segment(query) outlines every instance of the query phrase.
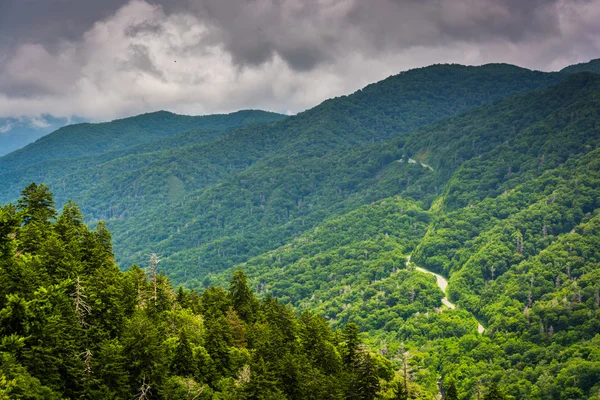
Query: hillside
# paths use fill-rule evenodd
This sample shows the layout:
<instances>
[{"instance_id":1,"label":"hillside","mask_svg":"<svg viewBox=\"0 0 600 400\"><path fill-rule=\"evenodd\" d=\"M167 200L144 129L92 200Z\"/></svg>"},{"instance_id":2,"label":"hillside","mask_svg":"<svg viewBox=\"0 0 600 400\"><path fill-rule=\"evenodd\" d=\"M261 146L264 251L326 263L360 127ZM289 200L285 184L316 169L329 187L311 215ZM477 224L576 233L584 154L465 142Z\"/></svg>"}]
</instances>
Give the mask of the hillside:
<instances>
[{"instance_id":1,"label":"hillside","mask_svg":"<svg viewBox=\"0 0 600 400\"><path fill-rule=\"evenodd\" d=\"M68 118L57 118L50 115L43 115L33 118L22 117L20 118L0 118L0 157L19 149L52 132L70 123L81 122L78 118L66 119Z\"/></svg>"},{"instance_id":2,"label":"hillside","mask_svg":"<svg viewBox=\"0 0 600 400\"><path fill-rule=\"evenodd\" d=\"M131 147L195 129L224 129L242 125L252 122L274 121L284 117L280 115L261 111L248 110L225 115L195 116L183 116L164 111L155 112L105 123L96 124L84 123L71 125L61 128L25 147L0 158L0 171L10 171L52 159L76 158L83 156L121 150Z\"/></svg>"},{"instance_id":3,"label":"hillside","mask_svg":"<svg viewBox=\"0 0 600 400\"><path fill-rule=\"evenodd\" d=\"M123 224L130 229L146 221L152 221L150 229L163 235L154 243L154 249L171 258L164 263L174 278L180 279L192 265L197 265L192 276L197 277L199 271L215 271L244 260L247 255L257 255L266 250L277 247L328 217L341 214L364 204L391 196L400 195L423 201L425 209L439 196L455 170L468 159L496 149L511 136L527 129L534 130L547 119L553 120L557 107L567 107L579 96L581 87L589 84L575 77L563 85L546 91L545 97L535 93L477 109L462 116L428 126L409 135L386 142L362 145L351 150L342 147L311 156L309 145L304 153L280 153L268 156L219 186L209 187L183 203L177 204L168 211L164 208L158 212L135 215ZM139 251L138 260L150 249L144 249L144 237L123 237L119 225L113 224L118 247L122 245L129 251ZM526 169L515 166L509 181L514 185ZM596 133L591 129L584 145L593 145ZM431 166L434 171L407 160L412 157ZM514 116L522 111L522 116L518 126ZM180 246L185 250L172 255L173 249ZM169 267L171 261L186 268ZM556 162L549 154L547 164ZM571 151L566 146L554 151Z\"/></svg>"},{"instance_id":4,"label":"hillside","mask_svg":"<svg viewBox=\"0 0 600 400\"><path fill-rule=\"evenodd\" d=\"M395 354L402 342L420 362L437 368L420 371L418 381L434 391L438 373L457 381L461 393L474 393L483 376L497 380L515 399L538 398L536 393L553 393L551 398L583 398L599 391L600 355L596 351L600 329L598 242L598 211L600 207L599 133L600 75L578 74L549 89L508 99L420 129L407 138L382 144L374 153L403 144L402 158L413 157L433 167L433 171L418 164L392 162L386 166L385 174L400 166L429 171L414 180L422 188L418 193L400 192L401 197L381 200L324 223L278 249L253 258L242 266L259 292L277 295L298 307L318 310L336 327L352 321L369 333L371 343L386 353ZM405 265L406 256L412 253L412 263L450 277L448 295L459 307L458 311L444 308L434 279ZM428 188L441 181L447 182L427 211L422 207ZM210 276L203 284L221 283L232 274L228 271ZM474 316L486 326L485 335L477 335ZM575 347L582 352L580 357L569 357ZM561 389L567 381L571 397ZM556 353L564 355L557 363Z\"/></svg>"},{"instance_id":5,"label":"hillside","mask_svg":"<svg viewBox=\"0 0 600 400\"><path fill-rule=\"evenodd\" d=\"M192 275L199 276L205 271L220 269L244 260L245 254L255 255L282 244L295 234L305 231L326 216L337 215L367 202L392 195L388 192L374 193L366 198L356 194L371 185L362 179L375 177L382 161L379 156L373 157L367 169L356 161L371 151L367 147L394 137L400 137L423 125L514 94L551 85L565 78L559 74L547 74L501 64L493 64L480 67L467 67L456 65L439 65L405 72L369 86L355 94L327 101L315 108L270 126L264 125L229 131L211 141L190 143L177 136L135 147L136 153L125 150L66 160L37 162L42 160L32 147L0 159L2 165L15 165L26 159L32 165L0 175L0 181L4 186L1 201L13 201L22 187L32 181L42 181L52 188L60 205L70 199L76 200L91 220L106 220L114 233L116 254L126 264L143 262L151 247L165 256L164 269L182 274L191 259L202 260ZM225 193L228 199L239 199L232 205L219 204L228 221L224 227L210 207ZM145 226L152 221L146 234L128 235L140 226ZM60 142L64 134L58 131L46 138ZM248 236L258 220L258 237ZM384 165L397 156L387 151ZM136 137L140 123L136 123L129 138ZM122 145L124 138L110 145L111 150ZM421 174L427 172L416 167L410 174ZM303 199L316 189L313 200ZM298 200L306 203L306 208L298 207ZM198 215L197 210L206 210L206 215ZM91 143L91 149L104 146ZM228 248L233 240L237 248ZM187 249L189 254L177 253ZM123 125L127 120L114 122Z\"/></svg>"},{"instance_id":6,"label":"hillside","mask_svg":"<svg viewBox=\"0 0 600 400\"><path fill-rule=\"evenodd\" d=\"M16 208L9 205L0 207L0 395L3 399L57 400L81 398L104 399L154 398L159 399L226 399L239 400L256 398L373 399L379 392L391 399L407 388L424 399L430 399L416 383L402 386L391 362L366 348L355 325L333 332L324 319L310 312L299 315L273 297L260 300L254 296L243 273L238 271L226 290L214 286L201 293L173 289L164 275L136 268L122 273L115 264L110 242L110 234L102 224L91 230L82 222L83 217L75 203L68 203L58 215L51 194L45 186L32 184L25 188Z\"/></svg>"},{"instance_id":7,"label":"hillside","mask_svg":"<svg viewBox=\"0 0 600 400\"><path fill-rule=\"evenodd\" d=\"M361 328L365 342L382 356L376 360L414 383L414 398L431 398L438 390L438 378L446 388L454 381L462 400L478 398L484 389L498 384L509 399L558 400L596 398L600 393L600 253L600 148L600 74L576 71L594 66L594 62L555 73L535 72L501 63L477 67L439 65L408 71L290 117L259 113L256 118L188 117L161 114L153 128L139 120L158 118L152 114L99 126L85 125L89 151L76 141L55 158L55 149L71 139L61 129L48 137L48 148L37 143L0 159L11 170L0 174L1 201L13 201L32 179L51 185L58 205L77 200L92 226L104 230L103 219L113 234L116 259L124 270L135 264L147 266L152 252L161 255L160 269L174 282L209 296L244 271L267 316L273 296L304 314L293 326L318 326L326 339L319 347L331 349L348 326ZM248 338L248 346L267 355L251 364L278 382L275 386L289 398L302 398L288 380L268 347L259 347L269 321L245 321L243 327L261 332ZM393 398L393 377L382 376L383 398ZM318 370L301 370L302 380L315 373L322 386L334 390ZM322 316L337 333L325 333L323 320L302 319L313 313ZM450 282L444 294L430 273L438 273ZM41 269L34 254L23 257L22 264ZM239 320L224 312L236 334ZM21 246L18 237L7 235L9 246ZM159 124L167 126L170 117L179 122L162 132ZM13 221L11 206L6 206L5 221ZM302 328L293 341L306 340ZM70 268L67 257L56 268ZM125 277L141 273L137 265ZM288 357L305 356L290 350ZM249 310L239 308L238 317Z\"/></svg>"},{"instance_id":8,"label":"hillside","mask_svg":"<svg viewBox=\"0 0 600 400\"><path fill-rule=\"evenodd\" d=\"M566 73L570 74L582 72L587 72L600 73L600 59L595 59L588 62L573 65L566 67L559 72Z\"/></svg>"}]
</instances>

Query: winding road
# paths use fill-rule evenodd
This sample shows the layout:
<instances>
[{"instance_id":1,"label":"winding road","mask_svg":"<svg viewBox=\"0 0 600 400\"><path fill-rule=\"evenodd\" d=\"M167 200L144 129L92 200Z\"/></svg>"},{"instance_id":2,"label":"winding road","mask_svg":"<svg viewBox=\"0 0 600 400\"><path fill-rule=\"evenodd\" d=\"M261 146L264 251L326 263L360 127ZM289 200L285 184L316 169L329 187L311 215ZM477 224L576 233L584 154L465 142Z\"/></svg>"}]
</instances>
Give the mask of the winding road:
<instances>
[{"instance_id":1,"label":"winding road","mask_svg":"<svg viewBox=\"0 0 600 400\"><path fill-rule=\"evenodd\" d=\"M448 281L442 276L433 272L417 266L415 264L415 269L420 272L432 275L436 277L438 287L441 289L445 296L442 300L442 303L446 306L451 309L455 309L456 305L450 302L446 296L446 290L448 285ZM485 329L482 324L477 321L478 325L477 329L480 334L484 333ZM406 262L407 268L410 264L411 256L409 255Z\"/></svg>"}]
</instances>

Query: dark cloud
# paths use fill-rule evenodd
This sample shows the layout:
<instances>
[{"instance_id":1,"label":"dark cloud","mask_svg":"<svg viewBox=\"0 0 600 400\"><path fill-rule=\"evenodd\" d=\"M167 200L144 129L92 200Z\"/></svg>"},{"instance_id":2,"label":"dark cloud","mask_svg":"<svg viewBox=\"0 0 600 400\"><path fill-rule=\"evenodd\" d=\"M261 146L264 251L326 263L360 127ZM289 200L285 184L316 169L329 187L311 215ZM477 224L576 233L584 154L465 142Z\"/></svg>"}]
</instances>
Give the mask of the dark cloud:
<instances>
[{"instance_id":1,"label":"dark cloud","mask_svg":"<svg viewBox=\"0 0 600 400\"><path fill-rule=\"evenodd\" d=\"M147 46L140 44L131 44L128 48L121 66L126 69L137 71L150 74L162 80L164 80L163 72L157 67L151 57L151 54Z\"/></svg>"},{"instance_id":2,"label":"dark cloud","mask_svg":"<svg viewBox=\"0 0 600 400\"><path fill-rule=\"evenodd\" d=\"M159 24L150 22L146 20L140 23L135 23L128 26L125 30L126 36L133 37L141 35L160 35L163 31L163 27Z\"/></svg>"},{"instance_id":3,"label":"dark cloud","mask_svg":"<svg viewBox=\"0 0 600 400\"><path fill-rule=\"evenodd\" d=\"M352 51L375 53L379 51L395 51L413 46L432 46L458 41L481 43L491 40L505 40L516 44L533 37L546 37L560 34L558 17L560 0L358 0L350 1L340 0L304 1L282 0L178 0L161 2L169 12L190 12L215 28L215 39L224 44L238 64L259 64L270 60L274 54L278 54L293 68L301 71L315 67L333 57Z\"/></svg>"},{"instance_id":4,"label":"dark cloud","mask_svg":"<svg viewBox=\"0 0 600 400\"><path fill-rule=\"evenodd\" d=\"M213 28L211 41L224 45L238 65L259 65L272 59L274 54L278 54L294 69L304 71L350 51L373 53L380 51L393 51L413 46L433 46L455 41L482 43L489 41L505 40L515 44L531 38L546 38L560 34L559 8L579 3L590 3L586 0L562 1L554 0L321 0L148 0L162 6L167 13L190 13ZM0 0L0 44L39 43L51 47L62 40L76 40L97 21L109 16L126 3L126 0ZM160 26L146 21L129 26L127 35L146 33L161 34Z\"/></svg>"},{"instance_id":5,"label":"dark cloud","mask_svg":"<svg viewBox=\"0 0 600 400\"><path fill-rule=\"evenodd\" d=\"M78 40L84 32L88 30L96 21L108 17L127 1L124 0L0 0L0 48L26 43L39 43L49 47L62 40Z\"/></svg>"},{"instance_id":6,"label":"dark cloud","mask_svg":"<svg viewBox=\"0 0 600 400\"><path fill-rule=\"evenodd\" d=\"M490 62L508 62L531 68L551 70L600 56L600 0L101 0L0 0L0 117L51 112L61 115L76 114L91 118L111 118L161 108L190 113L233 111L237 108L260 107L280 111L299 111L329 97L350 92L368 83L408 68L443 62L478 64Z\"/></svg>"},{"instance_id":7,"label":"dark cloud","mask_svg":"<svg viewBox=\"0 0 600 400\"><path fill-rule=\"evenodd\" d=\"M516 43L532 37L543 37L560 34L558 15L560 2L555 0L321 0L149 0L153 3L161 5L167 13L191 13L213 28L212 41L225 45L238 65L257 65L269 61L276 53L289 63L292 68L303 71L315 67L337 55L351 51L374 52L383 50L392 51L412 46L428 46L459 40L480 43L490 40L505 40ZM0 45L13 45L30 42L42 44L49 48L64 40L76 40L97 21L108 17L128 1L122 0L0 0ZM160 26L146 21L130 26L127 32L130 36L149 32L160 34Z\"/></svg>"}]
</instances>

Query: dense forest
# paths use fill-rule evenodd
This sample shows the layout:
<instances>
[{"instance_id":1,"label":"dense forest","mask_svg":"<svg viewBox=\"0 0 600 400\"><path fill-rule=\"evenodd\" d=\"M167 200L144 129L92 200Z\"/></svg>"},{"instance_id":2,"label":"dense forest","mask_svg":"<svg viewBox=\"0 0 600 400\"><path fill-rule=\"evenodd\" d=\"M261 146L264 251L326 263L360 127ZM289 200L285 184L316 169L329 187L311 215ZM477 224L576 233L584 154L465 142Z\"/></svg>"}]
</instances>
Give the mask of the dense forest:
<instances>
[{"instance_id":1,"label":"dense forest","mask_svg":"<svg viewBox=\"0 0 600 400\"><path fill-rule=\"evenodd\" d=\"M0 295L1 341L0 398L265 398L434 399L441 391L446 399L592 400L600 393L600 77L597 60L547 74L498 63L477 67L439 65L408 71L289 118L256 110L211 117L188 117L159 112L100 125L86 124L64 128L0 160L0 201L5 202L0 219ZM53 200L64 210L57 215Z\"/></svg>"},{"instance_id":2,"label":"dense forest","mask_svg":"<svg viewBox=\"0 0 600 400\"><path fill-rule=\"evenodd\" d=\"M161 259L152 254L147 268L133 267L126 272L121 272L114 262L110 234L102 223L92 231L85 225L79 208L73 203L67 203L59 215L55 209L52 195L45 185L30 184L16 204L0 207L0 399L61 399L65 398L120 399L430 399L430 395L410 379L405 364L394 362L366 347L356 324L350 323L333 331L324 318L309 310L299 313L273 296L255 297L242 270L234 271L227 290L213 285L201 293L171 286L168 278L157 270ZM503 398L492 383L485 399ZM447 388L448 398L457 398L456 385L452 381Z\"/></svg>"},{"instance_id":3,"label":"dense forest","mask_svg":"<svg viewBox=\"0 0 600 400\"><path fill-rule=\"evenodd\" d=\"M351 95L329 100L310 110L274 123L272 114L253 117L250 123L232 113L214 121L203 117L178 116L168 113L155 113L104 124L82 124L64 128L19 151L0 158L1 202L15 201L24 186L32 182L43 182L53 190L59 204L72 200L77 202L91 221L105 220L113 233L117 258L124 264L141 263L149 252L156 251L165 257L163 267L177 282L188 283L185 267L203 270L194 276L221 269L284 244L295 235L309 229L327 217L394 194L396 189L364 198L363 192L372 190L373 179L382 168L402 155L392 147L380 156L377 144L407 134L424 125L512 95L550 86L564 79L562 74L537 72L503 64L481 66L439 65L408 71L367 87ZM159 140L135 144L148 126L152 128L145 137ZM411 192L419 189L416 185L408 185Z\"/></svg>"}]
</instances>

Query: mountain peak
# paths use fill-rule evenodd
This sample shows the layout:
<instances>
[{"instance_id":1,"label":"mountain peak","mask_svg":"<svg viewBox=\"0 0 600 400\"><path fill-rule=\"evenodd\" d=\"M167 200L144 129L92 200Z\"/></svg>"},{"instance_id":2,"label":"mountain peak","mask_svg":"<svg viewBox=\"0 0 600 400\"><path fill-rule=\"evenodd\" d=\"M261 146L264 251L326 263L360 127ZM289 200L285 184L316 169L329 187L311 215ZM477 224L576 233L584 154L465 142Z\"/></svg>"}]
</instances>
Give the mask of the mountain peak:
<instances>
[{"instance_id":1,"label":"mountain peak","mask_svg":"<svg viewBox=\"0 0 600 400\"><path fill-rule=\"evenodd\" d=\"M571 65L564 68L559 72L566 73L570 74L582 72L587 72L600 73L600 58L594 59L588 62Z\"/></svg>"}]
</instances>

